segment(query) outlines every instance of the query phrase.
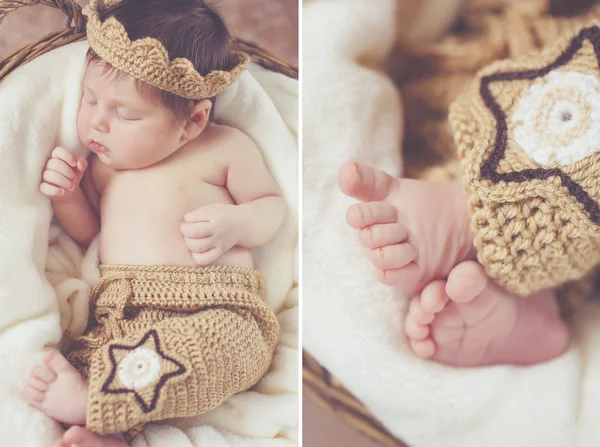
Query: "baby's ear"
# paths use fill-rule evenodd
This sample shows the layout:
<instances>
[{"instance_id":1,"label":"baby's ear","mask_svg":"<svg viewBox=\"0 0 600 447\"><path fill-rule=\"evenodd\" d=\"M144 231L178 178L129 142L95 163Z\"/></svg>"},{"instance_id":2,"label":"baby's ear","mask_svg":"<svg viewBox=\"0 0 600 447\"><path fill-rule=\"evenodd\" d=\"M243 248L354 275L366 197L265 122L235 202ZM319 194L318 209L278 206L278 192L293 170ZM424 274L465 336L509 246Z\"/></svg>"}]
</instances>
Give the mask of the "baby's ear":
<instances>
[{"instance_id":1,"label":"baby's ear","mask_svg":"<svg viewBox=\"0 0 600 447\"><path fill-rule=\"evenodd\" d=\"M182 138L186 141L190 141L198 137L200 133L204 130L209 121L212 107L212 102L208 99L202 99L195 103L190 110L190 118L185 124L183 131Z\"/></svg>"}]
</instances>

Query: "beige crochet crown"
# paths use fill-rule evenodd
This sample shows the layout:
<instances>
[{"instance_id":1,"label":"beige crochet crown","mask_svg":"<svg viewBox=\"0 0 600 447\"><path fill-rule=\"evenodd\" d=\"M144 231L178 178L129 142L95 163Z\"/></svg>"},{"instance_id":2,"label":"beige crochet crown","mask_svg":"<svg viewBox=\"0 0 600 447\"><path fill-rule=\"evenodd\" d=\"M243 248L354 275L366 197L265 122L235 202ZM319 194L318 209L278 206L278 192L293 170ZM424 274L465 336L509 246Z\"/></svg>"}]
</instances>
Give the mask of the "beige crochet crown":
<instances>
[{"instance_id":1,"label":"beige crochet crown","mask_svg":"<svg viewBox=\"0 0 600 447\"><path fill-rule=\"evenodd\" d=\"M124 27L113 16L102 22L99 15L108 8L117 4L120 0L93 0L84 8L83 13L87 18L87 35L90 46L100 57L116 68L138 79L148 83L158 88L189 99L200 99L213 97L224 90L236 80L240 73L246 69L249 61L249 55L241 52L236 53L237 57L237 65L230 71L215 70L203 76L197 72L190 61L184 58L177 58L172 61L169 60L168 52L158 40L148 37L131 41Z\"/></svg>"}]
</instances>

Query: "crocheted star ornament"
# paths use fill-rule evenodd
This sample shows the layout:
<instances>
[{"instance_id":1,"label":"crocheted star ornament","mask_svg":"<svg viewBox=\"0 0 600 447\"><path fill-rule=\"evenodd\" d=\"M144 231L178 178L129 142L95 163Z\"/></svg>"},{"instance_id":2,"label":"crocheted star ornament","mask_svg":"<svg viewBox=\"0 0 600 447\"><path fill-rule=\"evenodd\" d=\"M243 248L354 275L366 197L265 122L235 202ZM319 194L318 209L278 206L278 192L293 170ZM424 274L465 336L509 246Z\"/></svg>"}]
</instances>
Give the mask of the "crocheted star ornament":
<instances>
[{"instance_id":1,"label":"crocheted star ornament","mask_svg":"<svg viewBox=\"0 0 600 447\"><path fill-rule=\"evenodd\" d=\"M483 69L469 88L451 107L450 118L463 167L464 179L468 193L478 257L489 275L505 288L520 294L526 294L582 277L600 263L600 57L600 29L596 22L561 39L543 51L515 61L499 61Z\"/></svg>"},{"instance_id":2,"label":"crocheted star ornament","mask_svg":"<svg viewBox=\"0 0 600 447\"><path fill-rule=\"evenodd\" d=\"M185 374L187 370L184 365L175 359L170 357L162 350L158 335L155 330L149 330L136 345L129 346L114 344L109 347L109 356L111 364L110 375L102 387L103 393L112 394L129 393L134 395L144 413L148 413L155 409L162 389L167 382L173 378Z\"/></svg>"}]
</instances>

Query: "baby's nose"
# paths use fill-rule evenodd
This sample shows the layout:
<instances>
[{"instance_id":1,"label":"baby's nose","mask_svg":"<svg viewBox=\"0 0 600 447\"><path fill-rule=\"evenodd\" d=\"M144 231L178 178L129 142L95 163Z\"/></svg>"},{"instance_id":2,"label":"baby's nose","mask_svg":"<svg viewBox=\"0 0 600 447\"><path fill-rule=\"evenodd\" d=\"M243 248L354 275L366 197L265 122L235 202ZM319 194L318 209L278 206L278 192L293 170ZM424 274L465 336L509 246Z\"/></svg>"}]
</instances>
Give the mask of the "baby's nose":
<instances>
[{"instance_id":1,"label":"baby's nose","mask_svg":"<svg viewBox=\"0 0 600 447\"><path fill-rule=\"evenodd\" d=\"M108 121L104 113L103 113L99 111L92 117L91 123L93 128L106 134L109 130L109 126Z\"/></svg>"}]
</instances>

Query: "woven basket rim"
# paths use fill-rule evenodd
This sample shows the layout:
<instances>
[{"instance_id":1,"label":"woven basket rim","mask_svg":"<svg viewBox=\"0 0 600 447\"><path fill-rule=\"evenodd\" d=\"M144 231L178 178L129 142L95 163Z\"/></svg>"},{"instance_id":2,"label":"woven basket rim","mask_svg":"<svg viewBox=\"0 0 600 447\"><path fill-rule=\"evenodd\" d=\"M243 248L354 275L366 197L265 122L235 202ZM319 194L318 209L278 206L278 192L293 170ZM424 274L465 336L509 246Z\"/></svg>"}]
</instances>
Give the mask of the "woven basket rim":
<instances>
[{"instance_id":1,"label":"woven basket rim","mask_svg":"<svg viewBox=\"0 0 600 447\"><path fill-rule=\"evenodd\" d=\"M303 350L302 372L303 376L303 394L324 410L352 427L361 434L381 445L387 447L409 447L405 443L394 436L371 413L362 402L357 399L305 350Z\"/></svg>"},{"instance_id":2,"label":"woven basket rim","mask_svg":"<svg viewBox=\"0 0 600 447\"><path fill-rule=\"evenodd\" d=\"M86 40L85 25L85 18L81 13L81 7L72 0L13 0L5 5L0 2L0 25L5 17L11 12L23 6L43 5L59 9L67 18L67 27L59 31L50 33L36 41L32 42L9 55L0 61L0 82L13 71L20 66L52 50L70 43ZM251 41L240 38L234 37L234 43L239 49L249 54L252 61L271 71L279 73L298 80L298 65L287 62L270 51Z\"/></svg>"}]
</instances>

